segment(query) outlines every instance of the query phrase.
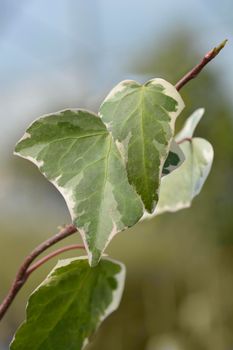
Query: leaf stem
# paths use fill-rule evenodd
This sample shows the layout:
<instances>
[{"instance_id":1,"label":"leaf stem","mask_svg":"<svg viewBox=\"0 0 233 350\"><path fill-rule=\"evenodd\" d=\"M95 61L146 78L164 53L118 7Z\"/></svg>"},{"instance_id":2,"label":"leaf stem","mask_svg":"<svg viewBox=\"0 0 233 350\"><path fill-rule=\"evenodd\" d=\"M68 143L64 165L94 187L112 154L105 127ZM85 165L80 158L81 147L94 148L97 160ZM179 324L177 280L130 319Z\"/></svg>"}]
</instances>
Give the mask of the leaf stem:
<instances>
[{"instance_id":1,"label":"leaf stem","mask_svg":"<svg viewBox=\"0 0 233 350\"><path fill-rule=\"evenodd\" d=\"M185 137L187 138L184 138L176 143L179 144L180 144L186 141L187 141L191 142L192 140L193 139L189 137Z\"/></svg>"},{"instance_id":2,"label":"leaf stem","mask_svg":"<svg viewBox=\"0 0 233 350\"><path fill-rule=\"evenodd\" d=\"M74 245L70 245L63 247L60 248L55 251L52 252L39 260L28 268L26 272L26 277L28 278L30 274L46 262L56 256L64 252L76 249L85 249L84 245L78 244L72 244Z\"/></svg>"},{"instance_id":3,"label":"leaf stem","mask_svg":"<svg viewBox=\"0 0 233 350\"><path fill-rule=\"evenodd\" d=\"M29 267L31 264L40 254L53 245L67 237L77 232L77 228L73 225L68 225L58 232L58 233L42 243L33 250L25 259L19 269L8 293L0 306L0 320L1 320L12 303L17 294L26 281L31 272L37 268L36 263L32 266L33 270L30 271ZM29 268L29 273L27 272Z\"/></svg>"},{"instance_id":4,"label":"leaf stem","mask_svg":"<svg viewBox=\"0 0 233 350\"><path fill-rule=\"evenodd\" d=\"M177 90L178 91L191 80L195 78L208 63L217 56L222 49L223 49L227 42L227 40L224 40L220 45L214 48L205 55L199 64L198 64L193 68L183 77L177 82L175 86Z\"/></svg>"}]
</instances>

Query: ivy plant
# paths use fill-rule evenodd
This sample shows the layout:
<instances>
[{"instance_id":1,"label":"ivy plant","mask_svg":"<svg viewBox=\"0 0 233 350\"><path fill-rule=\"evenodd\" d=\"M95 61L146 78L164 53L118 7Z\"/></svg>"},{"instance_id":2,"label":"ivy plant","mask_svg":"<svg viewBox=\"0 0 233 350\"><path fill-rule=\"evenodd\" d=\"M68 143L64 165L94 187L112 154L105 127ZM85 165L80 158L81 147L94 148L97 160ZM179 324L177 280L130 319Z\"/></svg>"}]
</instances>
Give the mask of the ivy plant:
<instances>
[{"instance_id":1,"label":"ivy plant","mask_svg":"<svg viewBox=\"0 0 233 350\"><path fill-rule=\"evenodd\" d=\"M204 113L204 109L198 109L188 118L182 130L175 136L175 122L185 106L179 91L186 83L197 75L208 62L216 56L225 44L225 42L207 53L202 61L187 74L175 86L162 79L153 79L142 85L134 81L123 81L112 90L101 104L98 114L81 109L68 109L43 116L33 122L16 146L15 154L34 163L40 171L62 194L69 210L72 219L72 223L34 249L21 266L9 292L0 307L0 319L4 315L19 290L32 272L49 259L67 250L80 248L86 250L86 256L60 260L47 277L32 294L29 299L26 311L26 320L18 329L10 345L10 350L43 350L60 349L79 350L84 348L92 335L103 320L118 307L124 287L125 275L124 265L103 255L107 246L116 234L134 225L140 220L147 219L168 211L176 211L190 206L193 199L200 191L210 171L213 159L213 148L207 140L193 136L196 127ZM84 245L65 246L34 263L33 262L45 249L75 232L80 232Z\"/></svg>"}]
</instances>

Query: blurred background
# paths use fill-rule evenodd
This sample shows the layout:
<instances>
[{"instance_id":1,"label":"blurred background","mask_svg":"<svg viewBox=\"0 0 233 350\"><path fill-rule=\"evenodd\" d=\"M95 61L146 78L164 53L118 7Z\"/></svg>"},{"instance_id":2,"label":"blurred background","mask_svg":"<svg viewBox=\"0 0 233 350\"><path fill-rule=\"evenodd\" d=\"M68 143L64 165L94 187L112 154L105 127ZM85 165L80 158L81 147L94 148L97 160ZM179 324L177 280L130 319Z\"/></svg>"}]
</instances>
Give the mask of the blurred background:
<instances>
[{"instance_id":1,"label":"blurred background","mask_svg":"<svg viewBox=\"0 0 233 350\"><path fill-rule=\"evenodd\" d=\"M232 100L233 82L233 2L229 0L179 0L175 1L131 0L49 0L0 0L0 187L0 300L4 297L20 263L32 248L56 232L58 226L71 221L63 199L54 187L43 178L34 165L13 155L14 145L21 136L28 124L40 115L69 107L81 107L97 111L100 103L112 87L123 79L135 79L142 82L154 77L161 77L175 84L209 50L226 38L230 40L228 45L214 61L209 64L199 77L180 90L187 107L178 119L177 128L181 126L190 113L200 106L206 109L205 116L198 127L196 135L205 137L213 144L215 151L214 166L203 191L194 201L192 207L174 214L165 214L152 220L137 224L134 228L121 233L112 241L107 252L115 258L123 261L127 267L126 287L120 308L103 324L89 349L100 350L233 350L233 135L233 104ZM8 349L9 342L15 330L24 318L25 304L28 296L56 263L56 258L39 271L35 272L18 296L0 326L0 350ZM72 237L62 244L79 242L79 237ZM74 256L73 252L62 256Z\"/></svg>"}]
</instances>

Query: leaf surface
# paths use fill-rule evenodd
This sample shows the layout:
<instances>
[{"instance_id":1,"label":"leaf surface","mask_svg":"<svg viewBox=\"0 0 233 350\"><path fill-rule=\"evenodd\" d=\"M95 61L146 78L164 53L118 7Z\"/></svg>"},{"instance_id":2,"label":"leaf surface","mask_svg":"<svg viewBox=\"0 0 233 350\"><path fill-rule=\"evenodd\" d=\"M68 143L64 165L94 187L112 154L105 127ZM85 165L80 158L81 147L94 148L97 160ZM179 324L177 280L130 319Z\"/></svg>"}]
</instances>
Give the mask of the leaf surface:
<instances>
[{"instance_id":1,"label":"leaf surface","mask_svg":"<svg viewBox=\"0 0 233 350\"><path fill-rule=\"evenodd\" d=\"M17 331L10 348L12 350L52 350L50 349L62 350L66 349L73 350L81 350L87 344L90 337L105 318L118 308L121 298L124 286L125 274L125 267L120 263L104 258L96 267L92 268L88 265L88 260L84 258L76 258L59 261L55 267L44 281L32 294L29 299L26 312L26 320Z\"/></svg>"},{"instance_id":2,"label":"leaf surface","mask_svg":"<svg viewBox=\"0 0 233 350\"><path fill-rule=\"evenodd\" d=\"M201 138L193 138L191 142L185 141L181 146L186 158L183 164L176 170L162 179L159 202L155 210L155 214L160 214L169 211L173 212L185 208L190 207L193 198L199 194L203 186L210 171L213 159L213 148L209 142Z\"/></svg>"},{"instance_id":3,"label":"leaf surface","mask_svg":"<svg viewBox=\"0 0 233 350\"><path fill-rule=\"evenodd\" d=\"M204 109L199 109L190 116L186 122L184 127L176 137L176 142L184 140L180 145L181 148L185 156L185 160L181 166L170 174L162 178L159 201L154 213L151 215L143 216L149 218L168 211L170 212L174 212L184 208L190 207L193 198L199 194L208 176L212 165L214 153L211 144L203 138L192 138L194 131L204 112Z\"/></svg>"},{"instance_id":4,"label":"leaf surface","mask_svg":"<svg viewBox=\"0 0 233 350\"><path fill-rule=\"evenodd\" d=\"M53 183L63 196L67 204L73 221L81 234L89 254L89 260L91 265L97 264L106 246L116 233L135 224L142 215L143 210L141 200L129 183L121 155L101 119L89 112L82 110L66 110L54 114L45 116L37 120L27 129L26 133L17 145L14 153L35 163L47 179Z\"/></svg>"},{"instance_id":5,"label":"leaf surface","mask_svg":"<svg viewBox=\"0 0 233 350\"><path fill-rule=\"evenodd\" d=\"M162 79L154 79L142 85L134 81L124 81L117 85L109 94L101 105L99 114L116 141L117 145L123 156L126 164L129 181L135 188L137 192L141 197L145 207L148 212L153 212L158 199L158 191L164 163L167 157L174 131L174 125L176 118L180 113L184 106L182 99L174 86Z\"/></svg>"}]
</instances>

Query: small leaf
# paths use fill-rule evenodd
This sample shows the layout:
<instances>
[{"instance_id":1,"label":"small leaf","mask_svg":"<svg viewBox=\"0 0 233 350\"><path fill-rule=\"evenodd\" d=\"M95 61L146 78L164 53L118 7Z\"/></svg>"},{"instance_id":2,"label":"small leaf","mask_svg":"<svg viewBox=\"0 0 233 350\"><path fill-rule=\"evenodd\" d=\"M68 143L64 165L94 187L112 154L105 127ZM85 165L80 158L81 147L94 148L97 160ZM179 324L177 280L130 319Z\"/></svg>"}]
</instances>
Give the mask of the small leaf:
<instances>
[{"instance_id":1,"label":"small leaf","mask_svg":"<svg viewBox=\"0 0 233 350\"><path fill-rule=\"evenodd\" d=\"M204 109L198 109L189 117L180 133L175 138L177 142L184 140L180 145L180 147L185 155L185 159L182 165L172 173L162 178L159 201L154 213L151 215L146 215L141 219L150 218L168 211L173 212L185 208L190 207L193 198L199 194L210 171L213 160L214 153L211 144L207 141L201 138L195 138L191 139L194 131L204 112Z\"/></svg>"},{"instance_id":2,"label":"small leaf","mask_svg":"<svg viewBox=\"0 0 233 350\"><path fill-rule=\"evenodd\" d=\"M87 259L79 258L74 259L68 259L60 261L45 280L34 292L30 297L26 311L27 315L26 320L17 331L10 348L12 350L76 350L82 350L86 345L90 337L105 318L118 308L124 287L125 273L124 265L105 258L94 268L90 268Z\"/></svg>"},{"instance_id":3,"label":"small leaf","mask_svg":"<svg viewBox=\"0 0 233 350\"><path fill-rule=\"evenodd\" d=\"M97 264L106 246L116 233L135 224L142 215L143 210L141 200L129 183L122 158L103 122L95 115L83 110L67 110L45 116L37 120L28 128L26 133L16 147L16 154L35 163L46 178L54 184L64 197L74 223L81 234L89 254L89 259L91 266Z\"/></svg>"},{"instance_id":4,"label":"small leaf","mask_svg":"<svg viewBox=\"0 0 233 350\"><path fill-rule=\"evenodd\" d=\"M142 85L134 81L123 81L115 87L105 99L100 108L100 116L113 136L117 143L119 149L123 155L126 163L129 181L135 188L137 192L141 197L145 207L148 212L153 212L158 199L158 191L163 165L167 157L171 141L174 131L174 125L176 118L180 113L184 106L182 99L174 86L162 79L154 79Z\"/></svg>"},{"instance_id":5,"label":"small leaf","mask_svg":"<svg viewBox=\"0 0 233 350\"><path fill-rule=\"evenodd\" d=\"M182 150L185 155L185 161L178 169L162 179L161 185L159 202L155 210L155 215L168 211L173 212L185 208L190 207L193 198L199 194L210 171L213 159L213 148L209 142L201 138L194 138L190 141L185 141L180 145Z\"/></svg>"}]
</instances>

